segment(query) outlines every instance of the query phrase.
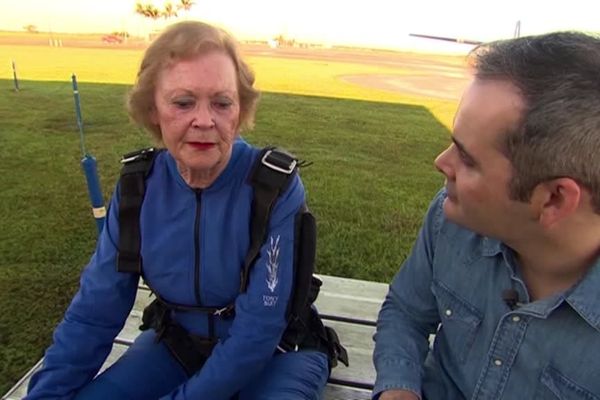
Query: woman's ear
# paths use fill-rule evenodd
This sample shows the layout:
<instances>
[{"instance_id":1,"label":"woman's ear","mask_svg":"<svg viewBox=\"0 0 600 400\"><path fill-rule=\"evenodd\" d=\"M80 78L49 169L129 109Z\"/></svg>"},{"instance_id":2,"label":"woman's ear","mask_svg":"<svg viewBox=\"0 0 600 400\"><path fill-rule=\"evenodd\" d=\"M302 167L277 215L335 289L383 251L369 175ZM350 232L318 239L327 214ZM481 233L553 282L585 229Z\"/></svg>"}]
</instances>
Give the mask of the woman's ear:
<instances>
[{"instance_id":1,"label":"woman's ear","mask_svg":"<svg viewBox=\"0 0 600 400\"><path fill-rule=\"evenodd\" d=\"M534 190L532 197L532 202L536 208L539 214L539 222L546 227L550 227L566 218L574 213L578 208L582 199L582 187L572 178L565 177L550 180L539 184Z\"/></svg>"}]
</instances>

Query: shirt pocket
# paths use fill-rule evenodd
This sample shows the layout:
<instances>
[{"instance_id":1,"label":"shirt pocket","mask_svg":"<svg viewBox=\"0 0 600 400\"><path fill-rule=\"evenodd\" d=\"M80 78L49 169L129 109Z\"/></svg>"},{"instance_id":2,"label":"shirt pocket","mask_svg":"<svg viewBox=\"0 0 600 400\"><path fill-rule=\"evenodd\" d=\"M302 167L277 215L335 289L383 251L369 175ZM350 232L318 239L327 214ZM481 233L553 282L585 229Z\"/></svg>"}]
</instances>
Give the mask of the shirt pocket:
<instances>
[{"instance_id":1,"label":"shirt pocket","mask_svg":"<svg viewBox=\"0 0 600 400\"><path fill-rule=\"evenodd\" d=\"M437 301L438 310L440 314L441 324L437 334L440 338L436 340L436 344L449 347L445 350L452 354L454 359L460 363L464 363L473 344L479 327L482 320L482 315L476 308L463 299L440 281L434 280L432 289Z\"/></svg>"},{"instance_id":2,"label":"shirt pocket","mask_svg":"<svg viewBox=\"0 0 600 400\"><path fill-rule=\"evenodd\" d=\"M553 367L548 365L542 372L534 400L600 400L600 397L585 389Z\"/></svg>"}]
</instances>

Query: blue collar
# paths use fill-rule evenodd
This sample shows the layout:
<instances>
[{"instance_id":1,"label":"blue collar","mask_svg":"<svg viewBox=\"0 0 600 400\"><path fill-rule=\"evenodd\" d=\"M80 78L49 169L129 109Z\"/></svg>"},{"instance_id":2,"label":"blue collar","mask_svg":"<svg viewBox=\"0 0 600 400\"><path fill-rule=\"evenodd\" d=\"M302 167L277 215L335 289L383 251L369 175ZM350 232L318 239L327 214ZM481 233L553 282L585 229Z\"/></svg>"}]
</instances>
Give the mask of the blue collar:
<instances>
[{"instance_id":1,"label":"blue collar","mask_svg":"<svg viewBox=\"0 0 600 400\"><path fill-rule=\"evenodd\" d=\"M581 281L570 291L566 297L567 303L590 325L600 332L600 256Z\"/></svg>"},{"instance_id":2,"label":"blue collar","mask_svg":"<svg viewBox=\"0 0 600 400\"><path fill-rule=\"evenodd\" d=\"M564 293L550 298L543 301L531 303L533 307L530 311L534 311L536 314L547 315L564 301L568 303L586 322L600 332L600 256L581 281ZM513 253L513 250L500 241L489 237L483 237L481 244L481 251L482 255L491 257L503 254L506 259L513 259L506 252Z\"/></svg>"}]
</instances>

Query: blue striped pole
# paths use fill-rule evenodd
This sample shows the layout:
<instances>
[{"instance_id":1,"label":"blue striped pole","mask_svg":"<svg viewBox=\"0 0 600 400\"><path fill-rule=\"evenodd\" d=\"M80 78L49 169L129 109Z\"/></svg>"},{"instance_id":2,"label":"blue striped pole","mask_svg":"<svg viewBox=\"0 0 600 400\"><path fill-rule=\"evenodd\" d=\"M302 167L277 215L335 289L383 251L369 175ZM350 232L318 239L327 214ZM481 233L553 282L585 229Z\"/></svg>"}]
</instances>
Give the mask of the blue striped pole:
<instances>
[{"instance_id":1,"label":"blue striped pole","mask_svg":"<svg viewBox=\"0 0 600 400\"><path fill-rule=\"evenodd\" d=\"M75 74L72 74L72 80L73 92L75 104L75 108L80 137L80 143L82 155L81 165L85 175L87 184L88 192L92 207L92 212L95 219L99 234L103 229L106 213L103 197L97 171L97 163L95 158L91 155L87 153L85 146L84 137L83 122L80 103L79 91Z\"/></svg>"},{"instance_id":2,"label":"blue striped pole","mask_svg":"<svg viewBox=\"0 0 600 400\"><path fill-rule=\"evenodd\" d=\"M13 78L15 90L16 91L18 92L20 90L17 76L16 69L15 61L13 60L12 60Z\"/></svg>"},{"instance_id":3,"label":"blue striped pole","mask_svg":"<svg viewBox=\"0 0 600 400\"><path fill-rule=\"evenodd\" d=\"M96 222L98 233L102 231L106 215L106 209L105 209L103 197L97 172L97 165L96 160L92 155L87 154L82 158L81 163L87 182L88 192L92 207L92 212Z\"/></svg>"}]
</instances>

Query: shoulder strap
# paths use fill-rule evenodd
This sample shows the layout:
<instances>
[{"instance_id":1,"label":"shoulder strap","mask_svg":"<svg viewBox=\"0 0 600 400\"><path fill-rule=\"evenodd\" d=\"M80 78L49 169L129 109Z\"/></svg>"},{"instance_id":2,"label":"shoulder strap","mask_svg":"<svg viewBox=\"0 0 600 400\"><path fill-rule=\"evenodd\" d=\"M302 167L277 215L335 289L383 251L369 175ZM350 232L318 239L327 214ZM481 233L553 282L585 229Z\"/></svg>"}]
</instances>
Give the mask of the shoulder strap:
<instances>
[{"instance_id":1,"label":"shoulder strap","mask_svg":"<svg viewBox=\"0 0 600 400\"><path fill-rule=\"evenodd\" d=\"M249 176L249 182L254 190L250 231L251 235L250 249L246 255L241 275L240 293L244 293L247 289L249 272L260 252L260 248L266 239L267 229L273 205L280 194L285 191L297 173L297 159L285 151L271 147L266 147L260 153Z\"/></svg>"},{"instance_id":2,"label":"shoulder strap","mask_svg":"<svg viewBox=\"0 0 600 400\"><path fill-rule=\"evenodd\" d=\"M249 175L249 183L254 190L250 228L250 249L246 255L241 273L240 293L246 292L249 273L259 254L266 237L267 229L273 205L280 194L285 191L297 173L297 159L285 151L270 146L261 151ZM122 161L124 165L121 172L120 184L119 225L120 238L117 270L121 272L136 273L141 274L142 270L140 225L139 221L141 208L145 193L145 179L151 170L155 157L161 150L149 148L124 155ZM191 306L189 308L194 310L227 316L233 312L234 304L221 308ZM175 309L181 306L169 303L161 299L168 307Z\"/></svg>"},{"instance_id":3,"label":"shoulder strap","mask_svg":"<svg viewBox=\"0 0 600 400\"><path fill-rule=\"evenodd\" d=\"M141 247L140 218L141 206L144 198L146 185L145 180L151 170L156 155L161 151L154 148L147 148L124 155L121 161L123 165L120 176L119 229L119 248L117 264L117 271L122 272L142 274L142 261L140 251Z\"/></svg>"}]
</instances>

